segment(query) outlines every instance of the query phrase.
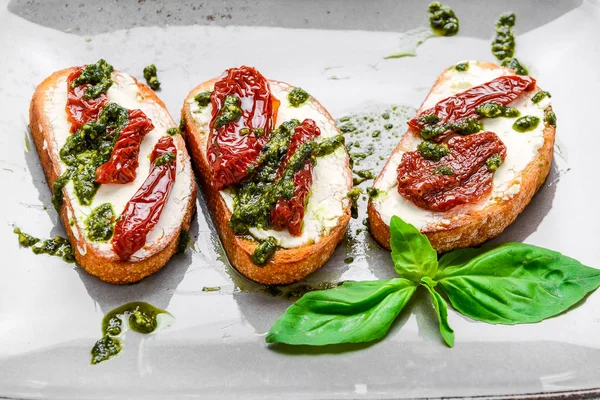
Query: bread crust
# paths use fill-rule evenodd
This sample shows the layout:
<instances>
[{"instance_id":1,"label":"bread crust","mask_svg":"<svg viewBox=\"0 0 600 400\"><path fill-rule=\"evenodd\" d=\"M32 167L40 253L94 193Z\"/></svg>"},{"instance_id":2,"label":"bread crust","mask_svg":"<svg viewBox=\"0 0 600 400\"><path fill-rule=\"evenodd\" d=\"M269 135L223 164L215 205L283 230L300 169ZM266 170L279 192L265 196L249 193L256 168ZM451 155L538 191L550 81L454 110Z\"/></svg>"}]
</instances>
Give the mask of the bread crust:
<instances>
[{"instance_id":1,"label":"bread crust","mask_svg":"<svg viewBox=\"0 0 600 400\"><path fill-rule=\"evenodd\" d=\"M189 101L198 92L212 89L217 79L212 79L199 85L191 91L185 99L182 111L182 117L186 122L186 127L184 135L200 184L219 235L230 262L240 273L249 279L262 284L271 285L282 285L297 282L317 270L330 258L338 244L342 241L350 218L350 204L347 205L335 228L328 234L316 243L303 245L299 247L288 249L280 248L266 264L260 267L254 264L251 257L257 245L256 241L235 235L229 225L231 213L218 190L214 189L210 181L211 171L206 156L206 149L202 149L200 137L202 133L196 124L190 110ZM317 101L313 100L323 114L333 121L331 115ZM347 157L345 167L349 169L349 158ZM350 187L352 187L351 177L348 181ZM275 83L280 83L276 81L269 81Z\"/></svg>"},{"instance_id":2,"label":"bread crust","mask_svg":"<svg viewBox=\"0 0 600 400\"><path fill-rule=\"evenodd\" d=\"M173 233L164 247L159 248L158 244L145 249L152 255L139 261L121 261L116 255L110 258L100 253L86 240L82 227L78 224L71 226L69 222L69 215L73 215L73 206L69 197L65 195L59 214L69 240L73 246L74 253L77 263L89 273L108 283L117 284L127 284L134 283L156 272L164 266L177 250L179 235L182 229L188 230L195 209L196 187L193 176L191 176L190 196L184 217L179 228ZM45 111L45 104L48 94L52 92L58 81L66 77L73 72L75 68L68 68L56 72L47 78L36 88L30 104L30 129L43 170L49 187L52 193L54 181L60 176L59 162L52 150L53 142L50 138L53 133L50 117ZM144 102L152 102L166 110L165 105L148 86L141 84L134 78ZM178 135L173 138L177 143L178 149L183 149L185 159L189 158L182 135ZM169 115L170 122L173 127L177 126Z\"/></svg>"},{"instance_id":3,"label":"bread crust","mask_svg":"<svg viewBox=\"0 0 600 400\"><path fill-rule=\"evenodd\" d=\"M553 154L555 135L555 128L545 122L545 127L543 132L544 142L537 154L521 173L521 183L519 192L509 199L491 204L481 209L468 212L460 218L452 219L451 223L443 227L426 227L421 232L426 235L436 251L442 253L458 248L477 246L499 235L511 224L530 202L533 197L543 184L550 170ZM372 235L381 246L390 249L390 236L389 227L382 219L371 200L369 200L368 209L369 228ZM409 129L392 153L404 150L404 144L410 140L410 135L415 133ZM492 63L478 62L479 66L490 69L501 68ZM436 87L444 82L442 73L432 87L428 95L432 93ZM375 181L379 181L383 174L383 170ZM391 155L384 167L385 169L390 161ZM550 106L547 111L552 111ZM422 111L422 105L418 112Z\"/></svg>"}]
</instances>

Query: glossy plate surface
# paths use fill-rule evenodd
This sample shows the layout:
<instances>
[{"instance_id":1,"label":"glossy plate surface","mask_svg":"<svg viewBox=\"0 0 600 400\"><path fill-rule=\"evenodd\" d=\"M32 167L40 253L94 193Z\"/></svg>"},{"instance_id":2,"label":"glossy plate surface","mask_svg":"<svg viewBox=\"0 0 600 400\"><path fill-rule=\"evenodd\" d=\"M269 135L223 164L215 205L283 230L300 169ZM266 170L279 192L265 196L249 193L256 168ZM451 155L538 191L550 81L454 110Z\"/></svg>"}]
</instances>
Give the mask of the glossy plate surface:
<instances>
[{"instance_id":1,"label":"glossy plate surface","mask_svg":"<svg viewBox=\"0 0 600 400\"><path fill-rule=\"evenodd\" d=\"M442 344L432 307L423 293L418 294L383 341L366 345L322 348L267 347L263 338L275 319L291 304L286 298L266 295L263 288L240 277L230 268L201 195L191 232L196 244L183 255L174 257L162 271L136 285L117 287L102 282L60 259L36 255L18 246L13 226L43 238L64 233L50 202L50 193L27 128L29 101L36 85L55 70L105 59L119 69L141 78L143 66L156 63L162 85L161 97L176 120L189 89L234 65L254 65L267 77L303 87L321 101L336 118L368 109L380 112L395 103L401 111L417 108L441 70L464 59L495 61L489 49L495 20L504 10L517 12L517 56L524 61L542 88L551 92L553 106L558 118L557 143L552 170L544 186L521 216L494 242L521 241L555 249L599 269L598 175L600 66L600 1L482 2L448 1L460 18L461 31L457 37L429 39L416 49L417 57L383 60L390 53L409 48L427 25L426 2L289 2L261 4L234 2L211 4L133 2L124 5L70 2L62 3L0 2L0 180L2 184L0 226L3 260L0 270L0 398L129 398L202 397L385 398L498 395L579 390L600 387L600 293L594 293L569 313L534 325L496 326L474 322L451 310L449 318L457 338L453 350ZM172 313L177 321L169 328L148 337L129 333L119 358L90 366L90 350L101 333L101 319L107 311L130 301L145 301ZM363 199L360 219L352 221L348 236L325 267L307 279L308 284L392 277L393 269L388 253L377 246L364 229L365 203ZM375 149L386 158L395 140L383 140ZM404 132L401 114L389 136ZM201 289L219 286L222 290L210 293Z\"/></svg>"}]
</instances>

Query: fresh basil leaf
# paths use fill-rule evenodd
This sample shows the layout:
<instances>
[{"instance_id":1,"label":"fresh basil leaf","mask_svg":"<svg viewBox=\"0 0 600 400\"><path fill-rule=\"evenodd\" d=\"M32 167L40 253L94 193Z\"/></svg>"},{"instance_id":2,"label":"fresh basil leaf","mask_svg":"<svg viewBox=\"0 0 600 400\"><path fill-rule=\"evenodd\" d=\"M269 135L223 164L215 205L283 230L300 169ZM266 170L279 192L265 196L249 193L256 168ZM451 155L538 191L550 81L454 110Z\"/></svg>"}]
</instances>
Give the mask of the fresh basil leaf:
<instances>
[{"instance_id":1,"label":"fresh basil leaf","mask_svg":"<svg viewBox=\"0 0 600 400\"><path fill-rule=\"evenodd\" d=\"M319 345L366 342L381 338L386 334L395 319L415 292L417 285L411 281L401 278L387 280L352 282L346 282L336 288L307 293L288 309L285 314L276 321L266 338L267 343L284 343L298 345Z\"/></svg>"},{"instance_id":2,"label":"fresh basil leaf","mask_svg":"<svg viewBox=\"0 0 600 400\"><path fill-rule=\"evenodd\" d=\"M440 260L440 267L435 278L457 311L476 320L497 324L534 323L561 313L577 303L587 294L600 286L600 270L588 267L573 259L551 250L520 243L506 243L494 248L488 248L456 250L444 255Z\"/></svg>"},{"instance_id":3,"label":"fresh basil leaf","mask_svg":"<svg viewBox=\"0 0 600 400\"><path fill-rule=\"evenodd\" d=\"M434 288L437 283L426 277L421 280L421 285L427 288L431 296L434 307L438 317L439 322L440 332L444 340L449 347L454 347L454 331L450 326L448 320L448 314L446 301L442 297Z\"/></svg>"},{"instance_id":4,"label":"fresh basil leaf","mask_svg":"<svg viewBox=\"0 0 600 400\"><path fill-rule=\"evenodd\" d=\"M405 222L397 216L393 216L390 223L390 245L392 250L391 255L397 273L402 276L415 282L419 282L423 276L431 277L435 276L438 266L437 253L431 245L427 237L412 225Z\"/></svg>"}]
</instances>

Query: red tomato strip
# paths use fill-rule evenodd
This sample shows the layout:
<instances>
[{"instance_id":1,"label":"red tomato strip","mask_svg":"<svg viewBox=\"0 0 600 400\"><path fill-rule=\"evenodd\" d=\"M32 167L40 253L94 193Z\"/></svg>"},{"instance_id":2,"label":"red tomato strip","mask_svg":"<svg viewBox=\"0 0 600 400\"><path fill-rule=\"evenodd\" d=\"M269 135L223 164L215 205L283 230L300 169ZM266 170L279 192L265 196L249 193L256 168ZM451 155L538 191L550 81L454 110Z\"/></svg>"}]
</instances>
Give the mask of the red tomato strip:
<instances>
[{"instance_id":1,"label":"red tomato strip","mask_svg":"<svg viewBox=\"0 0 600 400\"><path fill-rule=\"evenodd\" d=\"M113 249L120 259L124 261L145 245L147 233L152 230L157 223L168 198L176 177L176 160L177 150L174 144L173 138L165 136L160 139L155 146L150 158L153 166L148 177L128 203L116 224L112 241ZM159 166L155 165L155 160L166 153L170 153L173 159Z\"/></svg>"},{"instance_id":2,"label":"red tomato strip","mask_svg":"<svg viewBox=\"0 0 600 400\"><path fill-rule=\"evenodd\" d=\"M310 192L310 188L312 184L312 179L313 161L310 159L305 162L304 167L294 174L294 193L291 199L279 199L271 212L271 225L276 230L282 230L287 228L290 233L295 236L301 235L302 231L302 223L305 212L306 200ZM277 173L277 179L282 175L289 162L290 158L300 147L305 142L313 141L316 137L320 135L320 130L314 121L310 119L305 119L300 126L296 127L294 133L291 138L289 147L285 157Z\"/></svg>"},{"instance_id":3,"label":"red tomato strip","mask_svg":"<svg viewBox=\"0 0 600 400\"><path fill-rule=\"evenodd\" d=\"M226 70L218 79L211 94L212 114L207 154L213 177L213 185L218 189L243 181L247 175L249 166L253 164L267 141L276 121L279 102L271 93L268 82L256 69L245 66ZM242 114L238 121L215 128L214 126L227 95L234 95L240 98ZM240 130L245 128L249 131L240 135ZM255 128L259 130L259 134L254 133Z\"/></svg>"},{"instance_id":4,"label":"red tomato strip","mask_svg":"<svg viewBox=\"0 0 600 400\"><path fill-rule=\"evenodd\" d=\"M77 67L75 71L70 74L67 79L68 93L66 106L67 118L71 125L70 133L75 133L83 124L97 120L99 114L108 102L108 96L104 93L100 94L96 99L84 99L85 90L92 84L82 84L75 87L71 87L73 81L79 77L85 68L85 66L81 67Z\"/></svg>"},{"instance_id":5,"label":"red tomato strip","mask_svg":"<svg viewBox=\"0 0 600 400\"><path fill-rule=\"evenodd\" d=\"M492 102L507 105L519 97L523 92L532 90L536 87L536 82L534 78L527 76L501 76L489 82L476 86L470 88L453 96L444 99L438 102L435 106L420 113L408 122L409 126L418 131L422 130L426 125L422 120L423 117L430 115L436 115L440 120L434 125L440 125L450 123L459 123L470 117L478 119L479 115L475 112L477 107L486 103Z\"/></svg>"},{"instance_id":6,"label":"red tomato strip","mask_svg":"<svg viewBox=\"0 0 600 400\"><path fill-rule=\"evenodd\" d=\"M141 110L129 110L129 122L122 128L109 160L97 168L96 173L96 182L103 184L111 183L120 184L130 183L134 181L136 176L136 171L139 164L138 158L141 143L146 134L154 129L152 122Z\"/></svg>"},{"instance_id":7,"label":"red tomato strip","mask_svg":"<svg viewBox=\"0 0 600 400\"><path fill-rule=\"evenodd\" d=\"M447 142L450 152L438 162L428 160L422 157L419 151L408 152L403 154L401 162L398 168L398 192L404 197L423 209L434 211L447 211L459 205L477 201L490 192L492 184L493 172L488 170L486 162L490 157L497 153L504 162L506 154L506 147L494 132L483 132L467 136L456 136ZM440 167L450 168L453 175L445 175L439 172Z\"/></svg>"}]
</instances>

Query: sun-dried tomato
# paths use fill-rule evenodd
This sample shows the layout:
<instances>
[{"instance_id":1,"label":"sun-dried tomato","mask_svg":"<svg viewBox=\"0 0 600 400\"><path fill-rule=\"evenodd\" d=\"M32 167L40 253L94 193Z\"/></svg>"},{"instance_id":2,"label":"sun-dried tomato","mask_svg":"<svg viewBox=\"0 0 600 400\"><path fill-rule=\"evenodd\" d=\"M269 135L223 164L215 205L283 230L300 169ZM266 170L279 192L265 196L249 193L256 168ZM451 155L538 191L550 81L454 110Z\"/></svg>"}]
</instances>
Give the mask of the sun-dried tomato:
<instances>
[{"instance_id":1,"label":"sun-dried tomato","mask_svg":"<svg viewBox=\"0 0 600 400\"><path fill-rule=\"evenodd\" d=\"M218 79L211 94L212 114L207 153L209 163L212 171L213 185L218 189L243 181L248 173L248 169L256 160L274 127L277 117L279 102L271 93L268 81L254 68L243 66L226 70Z\"/></svg>"},{"instance_id":2,"label":"sun-dried tomato","mask_svg":"<svg viewBox=\"0 0 600 400\"><path fill-rule=\"evenodd\" d=\"M398 174L398 192L419 207L430 211L447 211L459 205L478 201L491 190L493 175L496 167L489 167L488 159L500 157L503 162L506 155L506 147L494 132L483 132L474 135L453 137L447 143L450 152L438 161L427 160L417 151L408 152L404 154L397 170Z\"/></svg>"},{"instance_id":3,"label":"sun-dried tomato","mask_svg":"<svg viewBox=\"0 0 600 400\"><path fill-rule=\"evenodd\" d=\"M278 200L270 215L272 227L277 230L282 230L287 228L290 233L295 236L301 235L302 231L302 223L305 212L306 203L312 183L312 174L314 162L312 158L308 158L305 162L303 167L295 173L293 177L294 183L294 192L291 199L286 199L282 198ZM281 176L288 165L291 157L300 147L305 142L313 141L316 137L320 135L320 130L314 121L310 119L306 119L300 125L295 128L294 133L291 138L287 153L277 173L277 180Z\"/></svg>"},{"instance_id":4,"label":"sun-dried tomato","mask_svg":"<svg viewBox=\"0 0 600 400\"><path fill-rule=\"evenodd\" d=\"M86 123L97 120L99 114L108 102L108 97L105 93L101 93L97 98L87 99L84 96L87 89L92 84L83 84L72 87L72 82L79 77L85 68L85 65L77 68L67 77L67 84L68 90L66 107L67 119L71 124L70 132L74 134L80 127Z\"/></svg>"},{"instance_id":5,"label":"sun-dried tomato","mask_svg":"<svg viewBox=\"0 0 600 400\"><path fill-rule=\"evenodd\" d=\"M468 89L453 96L448 97L440 101L433 107L418 114L407 123L410 127L420 132L424 129L439 128L438 132L431 139L441 141L460 128L460 126L468 123L468 119L477 119L481 118L476 112L477 107L491 102L503 105L507 105L516 99L524 92L533 90L536 86L536 80L528 76L501 76L491 81Z\"/></svg>"},{"instance_id":6,"label":"sun-dried tomato","mask_svg":"<svg viewBox=\"0 0 600 400\"><path fill-rule=\"evenodd\" d=\"M147 235L156 225L167 201L176 178L176 161L177 151L172 137L165 136L160 138L154 148L150 158L152 166L149 176L127 204L115 226L112 242L113 249L120 259L126 261L133 254L144 246Z\"/></svg>"},{"instance_id":7,"label":"sun-dried tomato","mask_svg":"<svg viewBox=\"0 0 600 400\"><path fill-rule=\"evenodd\" d=\"M99 166L96 170L96 182L103 184L112 183L123 184L133 182L136 177L136 171L139 164L139 153L141 143L146 134L154 129L152 122L141 110L129 110L129 122L123 127L119 133L119 137L112 151L109 161Z\"/></svg>"}]
</instances>

